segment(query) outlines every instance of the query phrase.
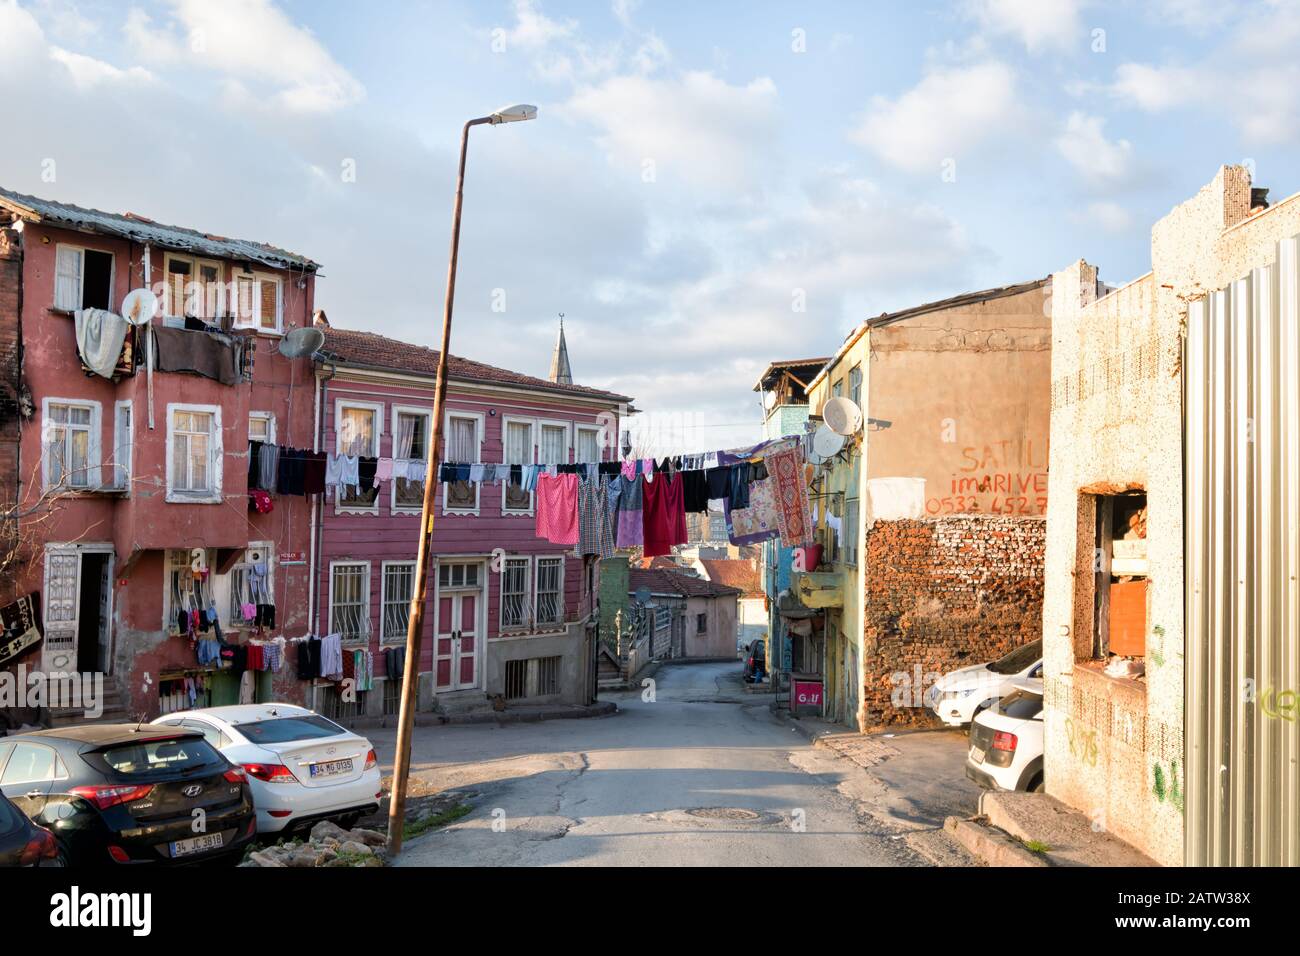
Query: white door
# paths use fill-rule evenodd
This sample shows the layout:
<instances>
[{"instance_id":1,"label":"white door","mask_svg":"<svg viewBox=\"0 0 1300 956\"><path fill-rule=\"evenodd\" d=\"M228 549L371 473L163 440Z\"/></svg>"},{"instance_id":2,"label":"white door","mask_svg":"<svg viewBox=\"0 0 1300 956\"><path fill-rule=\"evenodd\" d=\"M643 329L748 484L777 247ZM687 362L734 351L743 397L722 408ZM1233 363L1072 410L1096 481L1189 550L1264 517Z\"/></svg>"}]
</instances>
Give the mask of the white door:
<instances>
[{"instance_id":1,"label":"white door","mask_svg":"<svg viewBox=\"0 0 1300 956\"><path fill-rule=\"evenodd\" d=\"M43 618L45 630L41 667L46 673L75 673L77 669L77 646L81 556L78 550L46 546L44 608Z\"/></svg>"}]
</instances>

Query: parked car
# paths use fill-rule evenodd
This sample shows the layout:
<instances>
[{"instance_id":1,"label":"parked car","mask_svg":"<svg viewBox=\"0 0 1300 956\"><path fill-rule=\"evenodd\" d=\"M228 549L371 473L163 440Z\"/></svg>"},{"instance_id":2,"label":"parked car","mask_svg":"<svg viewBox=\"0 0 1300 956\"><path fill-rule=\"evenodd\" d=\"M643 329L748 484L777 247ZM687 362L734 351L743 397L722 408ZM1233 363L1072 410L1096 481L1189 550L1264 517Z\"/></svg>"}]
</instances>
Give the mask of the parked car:
<instances>
[{"instance_id":1,"label":"parked car","mask_svg":"<svg viewBox=\"0 0 1300 956\"><path fill-rule=\"evenodd\" d=\"M139 724L90 724L5 737L0 744L0 789L31 821L52 832L63 858L71 865L178 863L203 860L239 852L255 835L256 820L246 776L194 731Z\"/></svg>"},{"instance_id":2,"label":"parked car","mask_svg":"<svg viewBox=\"0 0 1300 956\"><path fill-rule=\"evenodd\" d=\"M1022 646L992 662L964 667L946 674L930 688L927 697L928 706L944 723L954 727L970 723L975 716L1010 692L1014 680L1025 678L1042 678L1042 640L1038 639Z\"/></svg>"},{"instance_id":3,"label":"parked car","mask_svg":"<svg viewBox=\"0 0 1300 956\"><path fill-rule=\"evenodd\" d=\"M765 642L759 638L750 643L745 659L743 669L743 679L747 682L755 682L763 680L766 674L765 647Z\"/></svg>"},{"instance_id":4,"label":"parked car","mask_svg":"<svg viewBox=\"0 0 1300 956\"><path fill-rule=\"evenodd\" d=\"M212 707L175 713L156 719L153 723L182 727L199 732L228 759L246 771L252 789L259 833L272 833L309 826L324 819L335 820L350 828L360 816L377 811L382 793L376 755L370 742L307 708L289 704L258 704Z\"/></svg>"},{"instance_id":5,"label":"parked car","mask_svg":"<svg viewBox=\"0 0 1300 956\"><path fill-rule=\"evenodd\" d=\"M965 775L985 789L993 789L1041 792L1044 785L1043 762L1043 683L1041 679L1020 678L1013 682L1012 690L994 705L978 714L971 725Z\"/></svg>"},{"instance_id":6,"label":"parked car","mask_svg":"<svg viewBox=\"0 0 1300 956\"><path fill-rule=\"evenodd\" d=\"M34 824L7 798L0 794L0 867L62 866L64 862L56 840L51 832Z\"/></svg>"}]
</instances>

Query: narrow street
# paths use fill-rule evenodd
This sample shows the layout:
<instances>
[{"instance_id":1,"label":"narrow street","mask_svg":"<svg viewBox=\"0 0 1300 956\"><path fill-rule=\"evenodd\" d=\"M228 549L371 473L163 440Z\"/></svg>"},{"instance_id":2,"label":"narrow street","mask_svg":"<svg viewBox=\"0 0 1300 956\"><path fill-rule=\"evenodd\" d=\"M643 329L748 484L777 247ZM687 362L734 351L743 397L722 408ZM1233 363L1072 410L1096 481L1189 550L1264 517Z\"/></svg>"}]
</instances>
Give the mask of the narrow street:
<instances>
[{"instance_id":1,"label":"narrow street","mask_svg":"<svg viewBox=\"0 0 1300 956\"><path fill-rule=\"evenodd\" d=\"M417 728L413 756L413 781L426 790L462 790L474 810L447 828L410 841L397 865L763 865L786 866L863 865L907 866L930 865L906 837L935 831L948 813L972 813L976 794L961 772L966 742L961 734L944 731L858 739L881 762L869 771L853 759L817 746L769 710L770 697L745 692L738 662L667 666L658 671L653 702L632 691L614 696L622 712L606 718L497 725L459 725ZM370 731L386 772L391 772L394 731Z\"/></svg>"}]
</instances>

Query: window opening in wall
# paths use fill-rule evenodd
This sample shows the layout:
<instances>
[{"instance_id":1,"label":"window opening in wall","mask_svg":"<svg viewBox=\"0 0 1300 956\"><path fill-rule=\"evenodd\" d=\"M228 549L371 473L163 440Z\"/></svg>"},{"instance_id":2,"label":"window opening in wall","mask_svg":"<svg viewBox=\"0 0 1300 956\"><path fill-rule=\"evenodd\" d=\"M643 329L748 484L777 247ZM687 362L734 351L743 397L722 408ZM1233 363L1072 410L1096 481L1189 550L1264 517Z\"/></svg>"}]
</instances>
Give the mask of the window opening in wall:
<instances>
[{"instance_id":1,"label":"window opening in wall","mask_svg":"<svg viewBox=\"0 0 1300 956\"><path fill-rule=\"evenodd\" d=\"M560 686L559 677L561 658L557 656L507 661L505 677L505 699L512 700L559 694Z\"/></svg>"},{"instance_id":2,"label":"window opening in wall","mask_svg":"<svg viewBox=\"0 0 1300 956\"><path fill-rule=\"evenodd\" d=\"M1136 678L1143 676L1145 670L1149 572L1147 532L1148 506L1145 492L1137 491L1114 495L1096 495L1094 557L1095 580L1091 650L1093 660L1104 662L1106 673L1111 676Z\"/></svg>"}]
</instances>

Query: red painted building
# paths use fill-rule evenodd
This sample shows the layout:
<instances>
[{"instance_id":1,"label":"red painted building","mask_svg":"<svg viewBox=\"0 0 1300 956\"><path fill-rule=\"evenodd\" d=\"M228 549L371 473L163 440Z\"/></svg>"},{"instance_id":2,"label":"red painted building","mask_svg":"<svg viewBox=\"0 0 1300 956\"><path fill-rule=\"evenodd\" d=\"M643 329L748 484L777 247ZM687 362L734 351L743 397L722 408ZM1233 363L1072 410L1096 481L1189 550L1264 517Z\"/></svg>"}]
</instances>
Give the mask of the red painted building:
<instances>
[{"instance_id":1,"label":"red painted building","mask_svg":"<svg viewBox=\"0 0 1300 956\"><path fill-rule=\"evenodd\" d=\"M534 494L490 481L438 485L433 548L421 663L420 708L450 711L485 706L489 697L515 701L584 703L594 690L593 560L535 536ZM381 481L378 493L364 499L335 490L321 500L314 550L319 568L315 632L343 634L344 647L366 647L374 654L375 685L352 705L342 704L325 684L316 706L335 715L396 713L401 674L388 678L389 651L405 644L423 490L419 481ZM572 383L562 332L549 381L451 355L440 460L485 465L611 461L629 397ZM318 449L399 460L424 459L430 436L437 352L373 334L327 327L317 373Z\"/></svg>"},{"instance_id":2,"label":"red painted building","mask_svg":"<svg viewBox=\"0 0 1300 956\"><path fill-rule=\"evenodd\" d=\"M0 434L17 433L17 461L6 443L0 506L17 507L16 532L5 571L6 598L37 591L42 595L44 641L16 663L45 672L107 673L109 698L134 717L176 707L177 680L200 676L207 703L234 702L239 677L199 667L193 642L178 629L176 610L193 596L217 610L226 640L240 644L254 635L239 610L247 597L250 570L264 563L278 619L262 636L298 636L309 627L312 507L304 496L280 495L266 515L249 510L248 440L262 437L306 449L313 441L315 375L310 359L287 359L276 349L284 333L311 324L317 263L285 250L158 224L140 216L108 214L0 190L0 342L18 341L18 361L0 406ZM128 290L150 287L162 304L153 325L161 357L166 337L167 367L198 367L204 372L148 370L134 361L147 341L142 333L129 333L111 378L84 369L74 315L91 307L119 313ZM304 700L307 688L289 668L256 674L256 699ZM194 331L195 319L222 332Z\"/></svg>"}]
</instances>

